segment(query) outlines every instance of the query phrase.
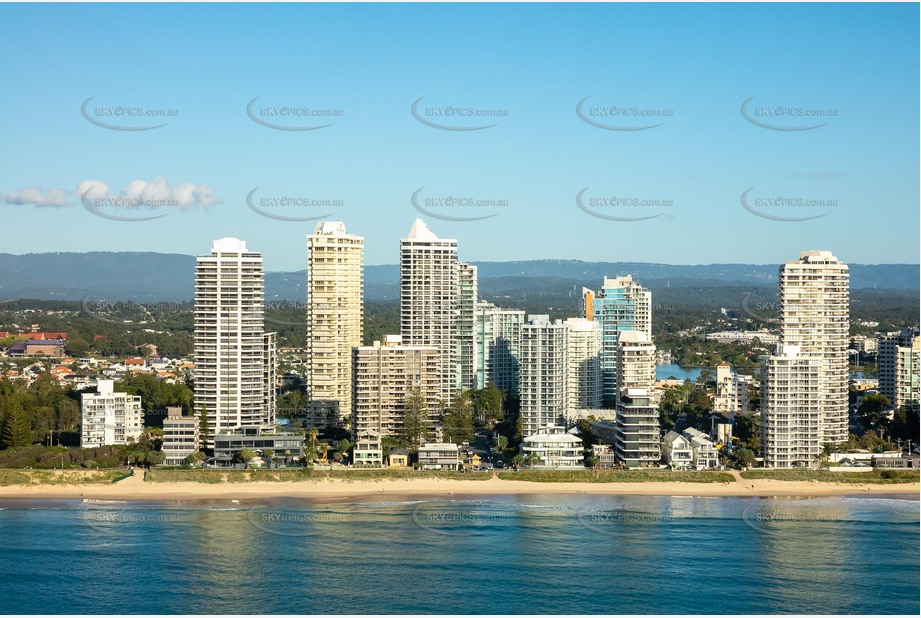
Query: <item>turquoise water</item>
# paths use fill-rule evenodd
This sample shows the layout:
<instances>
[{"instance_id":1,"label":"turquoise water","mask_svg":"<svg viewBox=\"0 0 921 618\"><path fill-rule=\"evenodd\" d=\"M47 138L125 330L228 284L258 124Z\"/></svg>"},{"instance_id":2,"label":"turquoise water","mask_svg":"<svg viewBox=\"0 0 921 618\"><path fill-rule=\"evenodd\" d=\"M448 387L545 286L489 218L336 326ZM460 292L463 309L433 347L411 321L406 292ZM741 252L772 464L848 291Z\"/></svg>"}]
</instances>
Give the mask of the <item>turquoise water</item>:
<instances>
[{"instance_id":1,"label":"turquoise water","mask_svg":"<svg viewBox=\"0 0 921 618\"><path fill-rule=\"evenodd\" d=\"M227 500L196 503L85 503L78 501L0 501L0 605L5 613L324 613L569 613L710 613L919 613L919 512L917 500L869 497L801 499L575 496L531 495L420 499L389 497L362 501L318 502L290 499L235 504Z\"/></svg>"}]
</instances>

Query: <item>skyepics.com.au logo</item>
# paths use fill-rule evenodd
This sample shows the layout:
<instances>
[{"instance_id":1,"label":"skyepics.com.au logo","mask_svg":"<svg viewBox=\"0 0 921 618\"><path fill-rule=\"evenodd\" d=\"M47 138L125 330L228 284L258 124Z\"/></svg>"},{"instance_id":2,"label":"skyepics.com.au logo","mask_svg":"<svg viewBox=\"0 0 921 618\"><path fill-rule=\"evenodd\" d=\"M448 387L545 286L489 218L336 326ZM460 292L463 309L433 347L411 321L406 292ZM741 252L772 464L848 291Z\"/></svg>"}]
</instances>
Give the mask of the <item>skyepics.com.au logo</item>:
<instances>
[{"instance_id":1,"label":"skyepics.com.au logo","mask_svg":"<svg viewBox=\"0 0 921 618\"><path fill-rule=\"evenodd\" d=\"M814 220L827 216L830 210L838 207L839 203L836 198L824 197L809 197L785 193L757 193L754 186L745 190L740 197L740 203L746 211L760 218L782 222L800 222Z\"/></svg>"},{"instance_id":2,"label":"skyepics.com.au logo","mask_svg":"<svg viewBox=\"0 0 921 618\"><path fill-rule=\"evenodd\" d=\"M289 508L283 508L264 505L254 505L247 512L247 519L251 525L265 533L288 537L301 537L319 534L322 527L327 524L338 524L348 521L349 514L345 512L326 512Z\"/></svg>"},{"instance_id":3,"label":"skyepics.com.au logo","mask_svg":"<svg viewBox=\"0 0 921 618\"><path fill-rule=\"evenodd\" d=\"M257 105L257 101L262 97L258 96L248 102L246 109L247 116L255 123L261 126L275 130L295 132L313 131L326 128L335 124L337 120L344 116L344 109L332 107L316 107L300 104L290 105L286 104L266 105Z\"/></svg>"},{"instance_id":4,"label":"skyepics.com.au logo","mask_svg":"<svg viewBox=\"0 0 921 618\"><path fill-rule=\"evenodd\" d=\"M674 201L669 198L648 197L629 194L602 193L589 193L590 187L585 187L576 194L576 205L582 211L596 218L619 222L632 222L648 220L662 217L666 220L674 220Z\"/></svg>"},{"instance_id":5,"label":"skyepics.com.au logo","mask_svg":"<svg viewBox=\"0 0 921 618\"><path fill-rule=\"evenodd\" d=\"M585 97L576 104L576 115L584 122L594 127L611 131L629 132L649 130L663 125L666 120L674 117L674 112L671 108L657 107L647 107L631 105L613 104L588 104L590 97Z\"/></svg>"},{"instance_id":6,"label":"skyepics.com.au logo","mask_svg":"<svg viewBox=\"0 0 921 618\"><path fill-rule=\"evenodd\" d=\"M81 114L87 121L96 126L110 130L132 132L152 130L167 126L170 122L159 122L166 118L172 119L179 116L179 110L175 108L156 108L133 105L104 105L92 104L95 95L85 100L81 106Z\"/></svg>"},{"instance_id":7,"label":"skyepics.com.au logo","mask_svg":"<svg viewBox=\"0 0 921 618\"><path fill-rule=\"evenodd\" d=\"M426 97L421 97L414 101L411 107L411 115L419 122L429 127L445 131L466 132L483 130L497 126L500 120L509 117L509 109L497 107L481 107L470 105L456 105L452 104L438 105L423 105L422 102Z\"/></svg>"},{"instance_id":8,"label":"skyepics.com.au logo","mask_svg":"<svg viewBox=\"0 0 921 618\"><path fill-rule=\"evenodd\" d=\"M781 320L775 317L779 311L779 303L775 301L768 301L752 300L752 292L748 292L743 295L741 305L742 311L751 318L759 322L773 324L777 325L781 324Z\"/></svg>"},{"instance_id":9,"label":"skyepics.com.au logo","mask_svg":"<svg viewBox=\"0 0 921 618\"><path fill-rule=\"evenodd\" d=\"M81 306L84 313L90 317L105 322L122 325L129 323L149 320L159 313L187 310L191 310L189 306L184 306L180 303L142 303L134 300L124 299L115 299L95 298L93 294L89 293L81 300Z\"/></svg>"},{"instance_id":10,"label":"skyepics.com.au logo","mask_svg":"<svg viewBox=\"0 0 921 618\"><path fill-rule=\"evenodd\" d=\"M345 203L343 199L339 198L293 194L273 195L262 195L257 198L256 194L260 187L256 187L249 192L246 197L246 204L253 211L262 216L281 221L296 222L315 221L324 219L334 216L334 210L344 207ZM295 213L302 213L310 216L293 216ZM313 215L318 210L325 214ZM284 212L290 214L279 214Z\"/></svg>"},{"instance_id":11,"label":"skyepics.com.au logo","mask_svg":"<svg viewBox=\"0 0 921 618\"><path fill-rule=\"evenodd\" d=\"M421 195L425 187L421 187L412 194L410 201L414 209L426 216L452 222L466 222L484 220L498 215L497 209L505 209L509 207L511 202L507 199L466 194Z\"/></svg>"},{"instance_id":12,"label":"skyepics.com.au logo","mask_svg":"<svg viewBox=\"0 0 921 618\"><path fill-rule=\"evenodd\" d=\"M838 117L839 113L835 108L812 107L771 103L764 105L755 105L752 100L756 97L750 97L741 104L741 113L744 119L755 126L776 131L789 132L809 131L823 127L829 124L829 120Z\"/></svg>"},{"instance_id":13,"label":"skyepics.com.au logo","mask_svg":"<svg viewBox=\"0 0 921 618\"><path fill-rule=\"evenodd\" d=\"M467 536L498 527L506 527L514 523L515 517L511 514L497 511L495 504L473 501L444 502L432 501L426 501L415 506L412 511L412 519L420 528L434 534L449 536Z\"/></svg>"},{"instance_id":14,"label":"skyepics.com.au logo","mask_svg":"<svg viewBox=\"0 0 921 618\"><path fill-rule=\"evenodd\" d=\"M635 511L619 509L600 509L588 507L582 507L577 513L577 520L582 527L594 533L610 536L623 535L629 526L646 525L653 525L672 522L675 518L672 514L666 513Z\"/></svg>"},{"instance_id":15,"label":"skyepics.com.au logo","mask_svg":"<svg viewBox=\"0 0 921 618\"><path fill-rule=\"evenodd\" d=\"M806 505L798 505L795 501L788 504L780 504L772 500L753 499L743 510L741 517L743 522L750 528L760 533L773 535L791 531L809 524L841 523L842 518L829 511L827 507L819 508Z\"/></svg>"},{"instance_id":16,"label":"skyepics.com.au logo","mask_svg":"<svg viewBox=\"0 0 921 618\"><path fill-rule=\"evenodd\" d=\"M151 530L152 526L179 522L181 519L179 515L174 513L165 513L140 509L125 509L101 507L81 508L81 518L84 523L97 531L106 535L118 535L118 536L143 534Z\"/></svg>"}]
</instances>

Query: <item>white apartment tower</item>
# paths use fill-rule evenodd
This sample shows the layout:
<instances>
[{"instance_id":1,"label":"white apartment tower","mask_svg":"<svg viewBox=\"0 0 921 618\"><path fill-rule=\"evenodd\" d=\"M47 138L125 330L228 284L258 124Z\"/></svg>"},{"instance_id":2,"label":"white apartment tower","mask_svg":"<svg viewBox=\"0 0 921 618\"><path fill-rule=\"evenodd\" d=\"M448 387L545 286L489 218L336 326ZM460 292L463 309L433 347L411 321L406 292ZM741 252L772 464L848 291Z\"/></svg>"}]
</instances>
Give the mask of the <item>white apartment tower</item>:
<instances>
[{"instance_id":1,"label":"white apartment tower","mask_svg":"<svg viewBox=\"0 0 921 618\"><path fill-rule=\"evenodd\" d=\"M199 414L204 407L209 419L209 435L205 437L208 447L212 446L215 433L228 433L236 428L260 426L275 423L274 371L275 343L274 334L264 332L264 285L261 253L249 251L244 241L234 238L224 238L214 241L211 255L198 257L195 278L195 411Z\"/></svg>"},{"instance_id":2,"label":"white apartment tower","mask_svg":"<svg viewBox=\"0 0 921 618\"><path fill-rule=\"evenodd\" d=\"M475 306L476 350L475 388L482 389L490 382L505 393L518 395L519 359L521 327L525 319L525 312L521 310L503 309L487 301L479 301Z\"/></svg>"},{"instance_id":3,"label":"white apartment tower","mask_svg":"<svg viewBox=\"0 0 921 618\"><path fill-rule=\"evenodd\" d=\"M601 366L601 330L598 323L584 318L568 318L565 322L568 329L568 403L571 410L597 409L602 407L603 384Z\"/></svg>"},{"instance_id":4,"label":"white apartment tower","mask_svg":"<svg viewBox=\"0 0 921 618\"><path fill-rule=\"evenodd\" d=\"M351 419L352 381L352 348L362 346L363 326L363 237L347 233L344 223L338 221L318 222L313 234L307 236L307 372L306 383L312 418L326 419L326 424L335 426Z\"/></svg>"},{"instance_id":5,"label":"white apartment tower","mask_svg":"<svg viewBox=\"0 0 921 618\"><path fill-rule=\"evenodd\" d=\"M89 448L107 445L125 445L130 437L135 440L139 438L143 430L141 397L114 392L114 380L98 379L97 384L97 393L81 393L81 447Z\"/></svg>"},{"instance_id":6,"label":"white apartment tower","mask_svg":"<svg viewBox=\"0 0 921 618\"><path fill-rule=\"evenodd\" d=\"M400 281L401 333L404 344L411 346L435 346L441 354L441 368L442 398L449 404L460 390L471 388L475 377L475 332L476 268L458 261L456 239L439 239L421 219L416 219L407 237L401 240Z\"/></svg>"},{"instance_id":7,"label":"white apartment tower","mask_svg":"<svg viewBox=\"0 0 921 618\"><path fill-rule=\"evenodd\" d=\"M522 420L522 438L538 433L545 426L561 424L569 411L569 384L568 379L569 367L568 340L569 328L561 319L551 322L548 315L531 315L521 327L519 369L520 412Z\"/></svg>"},{"instance_id":8,"label":"white apartment tower","mask_svg":"<svg viewBox=\"0 0 921 618\"><path fill-rule=\"evenodd\" d=\"M659 413L653 397L653 388L655 381L656 348L647 334L639 330L621 332L618 338L617 361L617 401L615 425L615 456L629 468L656 466L660 458L660 435Z\"/></svg>"},{"instance_id":9,"label":"white apartment tower","mask_svg":"<svg viewBox=\"0 0 921 618\"><path fill-rule=\"evenodd\" d=\"M393 436L398 434L401 427L405 403L408 395L418 389L424 399L432 430L440 415L441 389L440 352L433 346L404 346L400 335L387 335L380 341L375 341L373 345L356 347L353 351L354 368L353 372L354 388L352 433L357 436L372 430L382 436Z\"/></svg>"},{"instance_id":10,"label":"white apartment tower","mask_svg":"<svg viewBox=\"0 0 921 618\"><path fill-rule=\"evenodd\" d=\"M761 387L767 390L768 398L762 392L762 424L765 465L771 467L791 467L814 466L818 448L827 443L840 443L847 440L848 414L849 268L829 251L804 251L797 260L789 261L780 268L781 337L777 355L766 358ZM794 390L789 393L789 398L796 401L797 414L810 414L811 419L792 422L780 400L785 384L771 380L786 381ZM790 374L798 367L806 374L800 379ZM817 369L817 380L812 379Z\"/></svg>"}]
</instances>

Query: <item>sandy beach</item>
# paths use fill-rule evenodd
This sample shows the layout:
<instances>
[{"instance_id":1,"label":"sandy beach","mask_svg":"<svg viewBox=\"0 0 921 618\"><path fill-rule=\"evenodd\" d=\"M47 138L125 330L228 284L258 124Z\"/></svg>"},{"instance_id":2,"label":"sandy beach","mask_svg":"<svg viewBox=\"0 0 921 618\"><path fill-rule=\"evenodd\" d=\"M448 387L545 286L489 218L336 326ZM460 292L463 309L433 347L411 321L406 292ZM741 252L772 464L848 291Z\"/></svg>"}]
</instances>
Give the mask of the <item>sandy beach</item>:
<instances>
[{"instance_id":1,"label":"sandy beach","mask_svg":"<svg viewBox=\"0 0 921 618\"><path fill-rule=\"evenodd\" d=\"M907 497L919 496L919 485L915 483L885 484L830 483L804 481L749 480L734 474L736 481L732 483L697 483L675 482L547 483L493 479L483 481L428 478L367 480L324 479L314 481L205 484L189 482L161 483L145 482L140 475L113 484L83 485L13 485L0 487L0 498L49 499L81 498L119 500L202 500L225 499L255 500L282 497L321 499L343 499L385 495L442 497L454 495L545 494L661 495L668 496L772 496L811 497L865 494L903 494Z\"/></svg>"}]
</instances>

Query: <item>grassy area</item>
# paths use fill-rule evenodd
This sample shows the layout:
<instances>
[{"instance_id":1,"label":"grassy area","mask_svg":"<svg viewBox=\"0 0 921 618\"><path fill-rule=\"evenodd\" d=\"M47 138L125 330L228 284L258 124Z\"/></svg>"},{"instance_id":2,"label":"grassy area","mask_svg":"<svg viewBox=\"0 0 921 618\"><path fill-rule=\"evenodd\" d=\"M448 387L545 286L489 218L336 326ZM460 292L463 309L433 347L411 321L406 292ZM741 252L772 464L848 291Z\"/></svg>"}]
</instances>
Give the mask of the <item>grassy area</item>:
<instances>
[{"instance_id":1,"label":"grassy area","mask_svg":"<svg viewBox=\"0 0 921 618\"><path fill-rule=\"evenodd\" d=\"M632 470L575 470L571 471L555 470L522 470L517 472L505 471L499 473L499 478L505 480L514 480L538 482L570 482L603 483L669 482L704 483L735 482L734 478L730 473L711 471Z\"/></svg>"},{"instance_id":2,"label":"grassy area","mask_svg":"<svg viewBox=\"0 0 921 618\"><path fill-rule=\"evenodd\" d=\"M874 484L919 483L919 472L914 470L875 470L864 472L835 472L824 470L749 470L741 473L741 478L755 480L810 481L853 484L857 483Z\"/></svg>"},{"instance_id":3,"label":"grassy area","mask_svg":"<svg viewBox=\"0 0 921 618\"><path fill-rule=\"evenodd\" d=\"M148 482L172 482L225 483L278 482L313 481L320 482L327 479L350 481L426 478L442 478L466 480L487 480L491 476L489 472L476 472L466 473L436 470L421 471L392 469L335 471L306 469L302 470L244 470L196 469L161 469L149 470L147 477Z\"/></svg>"},{"instance_id":4,"label":"grassy area","mask_svg":"<svg viewBox=\"0 0 921 618\"><path fill-rule=\"evenodd\" d=\"M124 470L99 470L95 471L73 470L18 470L0 469L0 485L21 485L29 484L52 485L83 484L104 484L114 482L125 475Z\"/></svg>"}]
</instances>

